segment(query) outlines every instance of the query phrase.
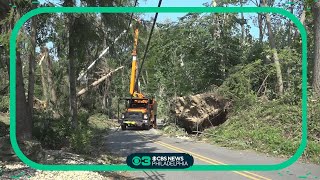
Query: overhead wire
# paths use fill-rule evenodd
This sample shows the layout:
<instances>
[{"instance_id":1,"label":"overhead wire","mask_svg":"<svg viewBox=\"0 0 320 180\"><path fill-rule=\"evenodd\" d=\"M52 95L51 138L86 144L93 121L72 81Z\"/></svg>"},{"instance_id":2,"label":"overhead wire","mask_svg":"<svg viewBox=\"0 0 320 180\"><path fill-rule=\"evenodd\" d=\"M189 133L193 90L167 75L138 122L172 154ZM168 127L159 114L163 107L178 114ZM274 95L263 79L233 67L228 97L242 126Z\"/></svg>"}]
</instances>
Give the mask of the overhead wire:
<instances>
[{"instance_id":1,"label":"overhead wire","mask_svg":"<svg viewBox=\"0 0 320 180\"><path fill-rule=\"evenodd\" d=\"M89 66L86 70L82 71L77 79L78 81L82 79L89 71L93 66L95 66L98 61L99 60L109 51L110 47L109 45L105 50L103 50L100 54ZM116 43L121 37L123 35L126 33L126 38L127 40L128 33L127 33L129 30L130 29L133 17L133 13L132 12L130 18L128 28L124 31L117 37L116 38L113 43ZM137 3L138 0L135 0L134 7L136 7Z\"/></svg>"},{"instance_id":2,"label":"overhead wire","mask_svg":"<svg viewBox=\"0 0 320 180\"><path fill-rule=\"evenodd\" d=\"M158 12L156 12L153 22L153 23L149 36L146 47L144 53L143 57L138 73L136 77L135 86L134 86L135 88L138 84L138 80L140 75L142 71L142 68L146 58L151 39L154 29L158 15ZM158 5L159 8L161 6L162 0L159 0Z\"/></svg>"}]
</instances>

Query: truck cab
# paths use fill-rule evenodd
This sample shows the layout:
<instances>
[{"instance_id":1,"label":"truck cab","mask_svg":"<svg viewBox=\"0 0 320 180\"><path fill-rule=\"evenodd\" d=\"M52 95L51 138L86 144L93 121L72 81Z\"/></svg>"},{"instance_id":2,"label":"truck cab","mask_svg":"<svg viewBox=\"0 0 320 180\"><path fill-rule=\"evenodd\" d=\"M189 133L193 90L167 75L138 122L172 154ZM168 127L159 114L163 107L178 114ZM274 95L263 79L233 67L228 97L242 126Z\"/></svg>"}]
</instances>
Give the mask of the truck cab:
<instances>
[{"instance_id":1,"label":"truck cab","mask_svg":"<svg viewBox=\"0 0 320 180\"><path fill-rule=\"evenodd\" d=\"M124 100L126 105L126 110L119 117L118 121L121 126L121 130L126 130L128 126L129 127L136 127L148 130L152 127L156 128L156 109L157 109L155 100L152 98L125 98L119 100Z\"/></svg>"}]
</instances>

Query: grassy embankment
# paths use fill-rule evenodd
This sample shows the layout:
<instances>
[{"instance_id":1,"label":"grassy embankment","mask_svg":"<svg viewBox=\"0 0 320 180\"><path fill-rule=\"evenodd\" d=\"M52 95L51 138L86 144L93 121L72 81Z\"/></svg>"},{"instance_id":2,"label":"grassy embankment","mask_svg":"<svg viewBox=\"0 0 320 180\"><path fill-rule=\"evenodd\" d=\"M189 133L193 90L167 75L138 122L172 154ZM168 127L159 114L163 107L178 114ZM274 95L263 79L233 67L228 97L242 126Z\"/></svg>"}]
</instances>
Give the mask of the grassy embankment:
<instances>
[{"instance_id":1,"label":"grassy embankment","mask_svg":"<svg viewBox=\"0 0 320 180\"><path fill-rule=\"evenodd\" d=\"M234 149L238 149L245 150L249 149L274 156L290 158L296 151L301 143L301 139L302 129L301 131L302 120L301 105L292 105L285 103L280 100L271 101L256 102L244 108L238 108L229 113L227 122L217 127L206 129L200 137L203 140L207 142ZM320 100L311 102L308 103L308 144L301 158L305 161L320 164ZM171 135L183 135L184 133L182 129L171 125L163 128L163 133Z\"/></svg>"}]
</instances>

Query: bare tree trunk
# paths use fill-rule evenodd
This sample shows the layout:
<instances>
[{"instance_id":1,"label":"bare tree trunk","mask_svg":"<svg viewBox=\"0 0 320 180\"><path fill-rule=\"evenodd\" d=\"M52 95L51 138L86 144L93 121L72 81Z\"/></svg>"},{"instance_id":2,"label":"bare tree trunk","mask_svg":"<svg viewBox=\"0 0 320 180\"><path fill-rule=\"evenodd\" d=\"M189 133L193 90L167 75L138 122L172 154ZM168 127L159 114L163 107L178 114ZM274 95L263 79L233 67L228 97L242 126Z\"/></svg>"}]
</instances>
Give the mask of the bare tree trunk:
<instances>
[{"instance_id":1,"label":"bare tree trunk","mask_svg":"<svg viewBox=\"0 0 320 180\"><path fill-rule=\"evenodd\" d=\"M146 83L149 84L149 82L148 71L146 69Z\"/></svg>"},{"instance_id":2,"label":"bare tree trunk","mask_svg":"<svg viewBox=\"0 0 320 180\"><path fill-rule=\"evenodd\" d=\"M258 18L259 32L259 42L262 43L264 37L263 24L262 14L258 14Z\"/></svg>"},{"instance_id":3,"label":"bare tree trunk","mask_svg":"<svg viewBox=\"0 0 320 180\"><path fill-rule=\"evenodd\" d=\"M290 46L291 44L291 38L292 24L290 18L288 21L288 33L287 37L288 35L287 40L287 44L286 42L287 46ZM292 3L290 6L290 11L293 15L294 6ZM291 2L294 3L294 2L295 1Z\"/></svg>"},{"instance_id":4,"label":"bare tree trunk","mask_svg":"<svg viewBox=\"0 0 320 180\"><path fill-rule=\"evenodd\" d=\"M125 75L123 70L121 73L121 77L122 89L122 93L125 92L125 88L126 86L125 85L126 81L124 79L125 76L123 75ZM120 65L121 66L122 66L121 62Z\"/></svg>"},{"instance_id":5,"label":"bare tree trunk","mask_svg":"<svg viewBox=\"0 0 320 180\"><path fill-rule=\"evenodd\" d=\"M35 62L36 54L35 56L36 40L36 17L33 17L31 20L31 43L29 59L29 68L28 87L28 99L27 103L28 107L28 126L32 126L28 128L31 128L32 130L33 124L32 118L33 116L33 107L34 101L33 103L34 97L34 87L35 79L34 81L35 71ZM35 6L33 3L33 8L34 10Z\"/></svg>"},{"instance_id":6,"label":"bare tree trunk","mask_svg":"<svg viewBox=\"0 0 320 180\"><path fill-rule=\"evenodd\" d=\"M264 33L263 20L263 14L259 13L258 14L258 19L259 35L259 42L262 43L264 37ZM262 0L256 0L256 1L255 5L259 7L261 7L262 3L263 4Z\"/></svg>"},{"instance_id":7,"label":"bare tree trunk","mask_svg":"<svg viewBox=\"0 0 320 180\"><path fill-rule=\"evenodd\" d=\"M304 25L305 25L306 11L303 9L305 8L303 8L300 18L300 22ZM294 39L293 37L294 41L295 41L297 37L300 33L298 29L296 28L294 35ZM301 38L300 40L300 45L301 43Z\"/></svg>"},{"instance_id":8,"label":"bare tree trunk","mask_svg":"<svg viewBox=\"0 0 320 180\"><path fill-rule=\"evenodd\" d=\"M16 52L16 129L17 139L19 140L23 140L30 139L32 136L32 125L29 124L30 121L28 113L28 104L27 104L25 91L23 78L22 67L21 55L18 49ZM15 23L21 17L20 12L17 8L16 10L14 20ZM16 47L19 48L19 45Z\"/></svg>"},{"instance_id":9,"label":"bare tree trunk","mask_svg":"<svg viewBox=\"0 0 320 180\"><path fill-rule=\"evenodd\" d=\"M107 101L108 95L107 97L108 91L108 81L106 78L105 82L104 89L103 93L102 106L104 112L107 112L108 108L107 110Z\"/></svg>"},{"instance_id":10,"label":"bare tree trunk","mask_svg":"<svg viewBox=\"0 0 320 180\"><path fill-rule=\"evenodd\" d=\"M42 58L41 58L39 63L41 76L42 87L42 91L43 97L46 103L47 101L48 103L48 89L46 80L45 76L46 62L47 61L44 61L46 55L45 52L42 52Z\"/></svg>"},{"instance_id":11,"label":"bare tree trunk","mask_svg":"<svg viewBox=\"0 0 320 180\"><path fill-rule=\"evenodd\" d=\"M113 112L111 108L112 108L112 98L109 97L107 98L108 102L108 115L109 119L112 119L113 117Z\"/></svg>"},{"instance_id":12,"label":"bare tree trunk","mask_svg":"<svg viewBox=\"0 0 320 180\"><path fill-rule=\"evenodd\" d=\"M286 45L289 47L292 43L292 33L291 35L292 27L292 23L290 19L289 18L287 25L288 23L288 30L287 41ZM291 69L289 65L287 68L287 78L286 76L287 82L287 90L290 90L291 88L291 84L290 79ZM293 15L294 5L294 0L293 1L293 2L290 6L290 11Z\"/></svg>"},{"instance_id":13,"label":"bare tree trunk","mask_svg":"<svg viewBox=\"0 0 320 180\"><path fill-rule=\"evenodd\" d=\"M313 89L316 93L319 98L320 96L320 1L313 3L312 9L314 20L314 35L315 33L314 42L315 46L314 47L314 60L313 77L313 81L312 85Z\"/></svg>"},{"instance_id":14,"label":"bare tree trunk","mask_svg":"<svg viewBox=\"0 0 320 180\"><path fill-rule=\"evenodd\" d=\"M263 30L262 19L262 15L260 14L258 14L258 18L259 30L259 42L262 43L263 37Z\"/></svg>"},{"instance_id":15,"label":"bare tree trunk","mask_svg":"<svg viewBox=\"0 0 320 180\"><path fill-rule=\"evenodd\" d=\"M108 115L109 119L112 119L112 114L113 116L112 111L112 96L110 96L111 93L110 86L111 88L112 76L111 76L107 79L109 83L108 86L108 90L107 99Z\"/></svg>"},{"instance_id":16,"label":"bare tree trunk","mask_svg":"<svg viewBox=\"0 0 320 180\"><path fill-rule=\"evenodd\" d=\"M303 25L305 25L306 12L307 11L303 10L301 15L300 20Z\"/></svg>"},{"instance_id":17,"label":"bare tree trunk","mask_svg":"<svg viewBox=\"0 0 320 180\"><path fill-rule=\"evenodd\" d=\"M273 55L274 63L276 69L277 79L278 93L280 96L283 95L283 83L281 69L278 55L277 51L276 46L273 35L271 23L271 19L270 14L266 14L266 21L268 32L270 45L272 50ZM266 0L263 0L263 5L266 6Z\"/></svg>"},{"instance_id":18,"label":"bare tree trunk","mask_svg":"<svg viewBox=\"0 0 320 180\"><path fill-rule=\"evenodd\" d=\"M55 84L53 80L52 66L52 62L51 59L49 55L49 52L47 47L45 47L46 56L47 68L47 81L49 86L48 86L50 90L50 101L56 105L57 101L56 89L54 88L56 88Z\"/></svg>"},{"instance_id":19,"label":"bare tree trunk","mask_svg":"<svg viewBox=\"0 0 320 180\"><path fill-rule=\"evenodd\" d=\"M27 110L28 110L27 105L25 92L23 79L22 68L22 63L19 50L16 53L16 80L16 128L17 139L22 140L31 138L32 136L31 132L32 132L31 126L28 124L29 120L28 118L29 118Z\"/></svg>"},{"instance_id":20,"label":"bare tree trunk","mask_svg":"<svg viewBox=\"0 0 320 180\"><path fill-rule=\"evenodd\" d=\"M69 73L68 71L69 79L69 100L71 119L73 128L75 128L78 126L77 115L77 105L76 86L76 75L75 52L75 44L76 46L74 39L75 39L75 35L73 32L73 19L75 18L70 17L73 15L70 15L68 19L69 21L69 52L68 56L69 64Z\"/></svg>"},{"instance_id":21,"label":"bare tree trunk","mask_svg":"<svg viewBox=\"0 0 320 180\"><path fill-rule=\"evenodd\" d=\"M245 40L245 35L244 20L244 15L245 14L241 13L241 22L242 20L241 25L241 32L242 44L244 44ZM240 4L242 8L243 6L243 2L244 1L240 0Z\"/></svg>"},{"instance_id":22,"label":"bare tree trunk","mask_svg":"<svg viewBox=\"0 0 320 180\"><path fill-rule=\"evenodd\" d=\"M143 74L141 76L144 84L145 86L145 91L147 91L147 85L146 80Z\"/></svg>"},{"instance_id":23,"label":"bare tree trunk","mask_svg":"<svg viewBox=\"0 0 320 180\"><path fill-rule=\"evenodd\" d=\"M75 59L76 57L75 53L76 45L77 45L75 39L76 39L76 35L74 32L74 25L73 25L75 18L73 14L67 14L66 17L66 24L68 28L68 42L69 46L68 51L68 58L69 62L68 67L69 89L69 110L71 117L71 125L74 130L78 127L77 114L77 105L76 84L76 63ZM63 5L65 7L73 7L75 2L72 0L64 0Z\"/></svg>"},{"instance_id":24,"label":"bare tree trunk","mask_svg":"<svg viewBox=\"0 0 320 180\"><path fill-rule=\"evenodd\" d=\"M217 31L216 18L216 13L212 13L212 26L213 24L212 28L211 35L213 39L216 39L217 35ZM217 5L216 0L212 0L212 7L216 7Z\"/></svg>"}]
</instances>

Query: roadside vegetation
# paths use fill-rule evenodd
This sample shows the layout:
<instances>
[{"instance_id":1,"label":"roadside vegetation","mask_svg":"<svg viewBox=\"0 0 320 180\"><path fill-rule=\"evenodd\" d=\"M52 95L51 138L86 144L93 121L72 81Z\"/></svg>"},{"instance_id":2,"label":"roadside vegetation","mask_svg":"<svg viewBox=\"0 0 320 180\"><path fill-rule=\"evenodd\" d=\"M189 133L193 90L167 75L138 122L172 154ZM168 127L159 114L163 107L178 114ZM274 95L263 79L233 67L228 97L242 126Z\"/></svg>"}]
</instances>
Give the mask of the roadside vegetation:
<instances>
[{"instance_id":1,"label":"roadside vegetation","mask_svg":"<svg viewBox=\"0 0 320 180\"><path fill-rule=\"evenodd\" d=\"M227 122L217 127L206 129L202 135L208 142L215 143L223 146L246 150L249 149L275 156L283 156L289 158L294 154L295 154L301 142L301 119L301 105L289 105L278 100L267 102L259 102L259 101L248 107L240 110L234 110L230 113ZM308 106L309 110L308 121L308 140L307 147L302 156L303 161L320 164L320 152L319 133L320 123L318 122L320 111L319 101L313 102L310 101Z\"/></svg>"},{"instance_id":2,"label":"roadside vegetation","mask_svg":"<svg viewBox=\"0 0 320 180\"><path fill-rule=\"evenodd\" d=\"M257 16L257 27L261 30L257 39L253 38L247 33L251 28L238 22L242 19L234 14L229 14L223 17L219 14L208 16L199 16L195 14L189 14L176 23L163 24L155 35L153 51L156 56L152 56L148 63L150 67L172 67L170 68L157 68L155 77L162 77L155 84L160 83L160 106L168 103L175 104L176 97L183 97L203 93L214 93L230 100L232 106L228 111L227 120L223 124L204 130L201 138L213 143L237 149L249 149L275 156L291 157L297 150L301 142L302 102L302 54L300 37L294 35L296 30L282 17L276 20L277 15L272 15L273 19L265 15ZM306 11L296 4L289 8L294 10L306 28L308 35L308 70L307 74L308 104L308 145L302 157L304 161L320 164L320 136L319 132L320 126L319 92L317 88L317 70L315 66L319 59L317 55L319 51L317 33L313 27L315 15ZM163 128L163 132L172 136L176 134L183 134L184 130L175 126L176 120L172 115L169 108L164 108L163 115L168 121L167 126ZM191 104L187 104L185 110L190 110ZM218 23L211 23L218 19ZM304 7L309 5L304 3ZM262 4L267 1L261 1ZM189 28L194 26L198 28ZM266 19L262 20L261 16Z\"/></svg>"},{"instance_id":3,"label":"roadside vegetation","mask_svg":"<svg viewBox=\"0 0 320 180\"><path fill-rule=\"evenodd\" d=\"M301 104L297 105L293 105L287 104L280 100L266 101L259 98L252 101L251 105L246 104L245 107L237 107L229 112L227 121L224 124L206 129L198 134L194 133L188 135L184 129L172 123L166 124L160 130L166 135L173 137L178 137L187 136L191 138L229 148L243 150L252 150L272 156L288 158L295 154L301 142L302 128ZM318 120L320 117L320 105L319 100L313 99L308 102L308 139L307 146L301 158L302 161L311 163L320 164L320 133L320 124Z\"/></svg>"}]
</instances>

